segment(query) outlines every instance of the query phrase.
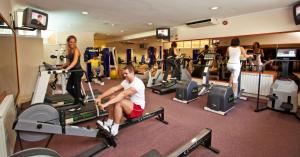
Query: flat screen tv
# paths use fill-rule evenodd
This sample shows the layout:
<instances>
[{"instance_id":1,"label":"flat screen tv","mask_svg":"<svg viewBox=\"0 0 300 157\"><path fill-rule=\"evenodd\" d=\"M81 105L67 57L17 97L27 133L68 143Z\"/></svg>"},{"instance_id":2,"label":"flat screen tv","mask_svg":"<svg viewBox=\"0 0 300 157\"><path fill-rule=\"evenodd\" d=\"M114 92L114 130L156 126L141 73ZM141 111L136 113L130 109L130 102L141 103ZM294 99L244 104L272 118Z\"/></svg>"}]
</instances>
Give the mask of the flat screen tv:
<instances>
[{"instance_id":1,"label":"flat screen tv","mask_svg":"<svg viewBox=\"0 0 300 157\"><path fill-rule=\"evenodd\" d=\"M23 12L23 26L31 28L33 28L41 30L45 30L47 29L48 21L48 14L44 12L29 8L26 8Z\"/></svg>"},{"instance_id":2,"label":"flat screen tv","mask_svg":"<svg viewBox=\"0 0 300 157\"><path fill-rule=\"evenodd\" d=\"M157 39L171 40L170 39L170 28L157 28L156 31L156 35Z\"/></svg>"},{"instance_id":3,"label":"flat screen tv","mask_svg":"<svg viewBox=\"0 0 300 157\"><path fill-rule=\"evenodd\" d=\"M297 25L299 25L300 23L300 3L296 3L298 4L295 4L293 8L293 13L296 26Z\"/></svg>"}]
</instances>

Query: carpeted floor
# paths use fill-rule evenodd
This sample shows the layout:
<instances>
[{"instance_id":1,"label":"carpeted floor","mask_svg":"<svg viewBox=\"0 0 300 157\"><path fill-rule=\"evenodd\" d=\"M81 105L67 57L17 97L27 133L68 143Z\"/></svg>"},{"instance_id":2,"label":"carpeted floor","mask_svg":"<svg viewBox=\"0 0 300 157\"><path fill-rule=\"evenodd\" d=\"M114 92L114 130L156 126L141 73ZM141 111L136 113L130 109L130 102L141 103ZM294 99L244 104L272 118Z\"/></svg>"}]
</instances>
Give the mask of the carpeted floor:
<instances>
[{"instance_id":1,"label":"carpeted floor","mask_svg":"<svg viewBox=\"0 0 300 157\"><path fill-rule=\"evenodd\" d=\"M189 104L183 104L172 100L175 93L168 94L163 96L152 93L150 89L146 89L146 111L149 112L154 109L161 106L165 108L165 115L169 125L161 123L154 119L148 120L121 130L117 138L118 147L106 149L96 156L121 157L137 157L154 148L160 151L162 155L167 155L178 147L186 142L198 133L204 128L211 128L213 131L213 136L212 145L216 148L220 150L220 154L217 155L208 150L203 148L199 148L192 152L190 156L195 157L203 156L208 157L213 157L217 156L222 157L300 157L300 122L293 116L270 111L266 111L259 113L254 113L255 105L255 99L250 99L247 101L240 101L230 113L226 116L222 116L202 110L206 103L207 96L201 97L197 100ZM65 157L73 156L91 147L100 142L99 139L69 136L55 135L49 147L55 150ZM104 86L94 85L93 87L103 92L110 87L121 82L118 80L107 80ZM24 148L43 146L44 142L23 142ZM95 120L80 124L83 126L95 126ZM15 151L19 150L18 144Z\"/></svg>"}]
</instances>

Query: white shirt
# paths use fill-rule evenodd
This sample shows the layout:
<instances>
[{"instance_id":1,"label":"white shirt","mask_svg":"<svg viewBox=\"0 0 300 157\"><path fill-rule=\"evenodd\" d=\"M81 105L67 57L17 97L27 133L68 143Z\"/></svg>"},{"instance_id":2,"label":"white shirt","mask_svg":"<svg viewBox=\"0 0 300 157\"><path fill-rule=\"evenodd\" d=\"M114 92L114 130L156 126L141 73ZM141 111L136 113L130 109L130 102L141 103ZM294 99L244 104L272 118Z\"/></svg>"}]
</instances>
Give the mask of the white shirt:
<instances>
[{"instance_id":1,"label":"white shirt","mask_svg":"<svg viewBox=\"0 0 300 157\"><path fill-rule=\"evenodd\" d=\"M137 91L134 95L131 95L130 100L134 103L141 106L142 109L146 108L145 107L145 86L143 82L139 78L135 77L133 81L130 84L125 78L125 80L121 82L121 86L126 90L132 87L133 88Z\"/></svg>"},{"instance_id":2,"label":"white shirt","mask_svg":"<svg viewBox=\"0 0 300 157\"><path fill-rule=\"evenodd\" d=\"M241 50L239 46L237 47L231 47L231 45L228 49L229 54L229 58L228 63L233 64L240 64L240 62Z\"/></svg>"}]
</instances>

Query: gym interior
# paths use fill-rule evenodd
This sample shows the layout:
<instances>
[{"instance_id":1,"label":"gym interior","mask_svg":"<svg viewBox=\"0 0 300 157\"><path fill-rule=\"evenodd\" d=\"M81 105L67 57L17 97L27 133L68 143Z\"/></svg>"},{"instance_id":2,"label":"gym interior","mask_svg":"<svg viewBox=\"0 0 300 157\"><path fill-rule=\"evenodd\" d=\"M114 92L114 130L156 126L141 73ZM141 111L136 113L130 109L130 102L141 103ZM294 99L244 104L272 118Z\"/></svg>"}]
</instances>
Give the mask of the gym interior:
<instances>
[{"instance_id":1,"label":"gym interior","mask_svg":"<svg viewBox=\"0 0 300 157\"><path fill-rule=\"evenodd\" d=\"M232 0L222 1L142 0L136 1L110 0L53 0L49 1L29 0L0 0L0 157L18 157L42 155L52 157L80 157L84 156L135 157L184 156L201 157L300 157L300 99L299 95L300 73L300 0L260 0L242 1ZM135 99L143 99L145 106L138 116L130 118L136 106ZM111 116L110 111L114 112L111 128L106 125ZM117 110L122 115L120 124L116 119ZM106 104L115 107L113 111L102 107ZM137 85L136 80L142 81L144 85ZM118 87L123 95L114 91ZM130 106L130 115L127 111L126 105ZM115 124L118 132L113 132ZM131 104L122 103L126 100ZM74 81L77 76L79 82ZM134 66L134 71L129 69Z\"/></svg>"}]
</instances>

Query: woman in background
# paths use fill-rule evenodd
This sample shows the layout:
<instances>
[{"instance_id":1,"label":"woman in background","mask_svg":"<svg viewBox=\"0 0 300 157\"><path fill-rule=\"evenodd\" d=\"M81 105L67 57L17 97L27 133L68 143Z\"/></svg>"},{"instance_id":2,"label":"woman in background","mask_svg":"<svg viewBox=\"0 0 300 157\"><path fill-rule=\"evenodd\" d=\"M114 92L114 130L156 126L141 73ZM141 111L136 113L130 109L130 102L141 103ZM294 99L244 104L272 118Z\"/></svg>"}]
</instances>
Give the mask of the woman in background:
<instances>
[{"instance_id":1,"label":"woman in background","mask_svg":"<svg viewBox=\"0 0 300 157\"><path fill-rule=\"evenodd\" d=\"M240 74L241 67L240 58L242 54L245 58L253 57L251 56L253 55L247 55L245 50L244 48L240 46L240 42L239 38L233 38L231 41L231 46L228 47L227 51L227 55L229 58L227 65L227 69L231 72L230 81L229 83L232 87L234 93L234 97L237 98L238 94L237 92L238 82L238 78Z\"/></svg>"},{"instance_id":2,"label":"woman in background","mask_svg":"<svg viewBox=\"0 0 300 157\"><path fill-rule=\"evenodd\" d=\"M259 42L254 42L252 47L253 49L253 54L254 54L256 59L255 59L254 63L256 66L256 71L260 71L263 64L262 61L263 56L264 58L264 54L263 49L260 48L260 46Z\"/></svg>"},{"instance_id":3,"label":"woman in background","mask_svg":"<svg viewBox=\"0 0 300 157\"><path fill-rule=\"evenodd\" d=\"M176 69L175 71L176 66L175 64L175 60L176 56L180 55L179 54L176 49L177 45L176 41L171 43L171 49L170 47L169 52L166 63L166 69L164 73L163 80L162 82L164 83L167 82L168 75L169 69L170 71L172 67L173 68L171 78L174 79L178 79L179 76L177 75L180 75L176 73L178 73Z\"/></svg>"},{"instance_id":4,"label":"woman in background","mask_svg":"<svg viewBox=\"0 0 300 157\"><path fill-rule=\"evenodd\" d=\"M80 58L81 54L79 50L76 45L77 39L74 35L70 35L67 39L67 61L63 66L64 70L67 71L71 70L71 74L68 79L67 86L67 88L66 86L68 92L74 99L74 105L79 104L79 106L76 110L80 110L83 105L84 105L82 96L81 91L81 79L83 75L83 71L80 62Z\"/></svg>"}]
</instances>

